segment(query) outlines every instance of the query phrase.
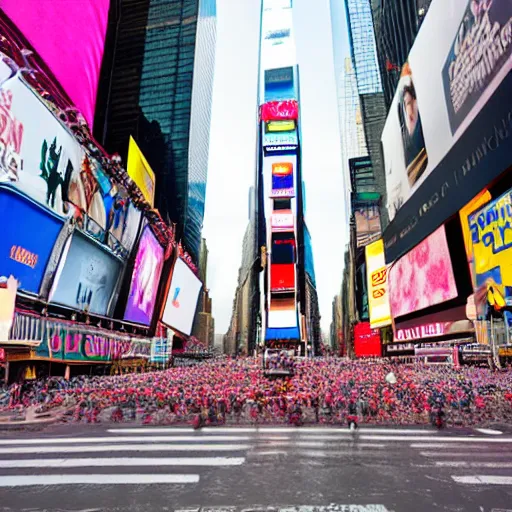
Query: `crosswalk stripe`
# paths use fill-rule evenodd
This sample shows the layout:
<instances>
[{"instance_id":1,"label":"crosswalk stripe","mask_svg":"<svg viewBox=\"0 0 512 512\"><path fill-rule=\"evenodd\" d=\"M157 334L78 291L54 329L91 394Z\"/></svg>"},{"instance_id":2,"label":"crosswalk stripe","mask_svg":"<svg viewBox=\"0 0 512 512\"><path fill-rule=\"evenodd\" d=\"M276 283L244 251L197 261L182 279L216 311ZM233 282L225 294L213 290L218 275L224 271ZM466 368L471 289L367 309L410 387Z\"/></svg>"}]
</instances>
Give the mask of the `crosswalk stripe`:
<instances>
[{"instance_id":1,"label":"crosswalk stripe","mask_svg":"<svg viewBox=\"0 0 512 512\"><path fill-rule=\"evenodd\" d=\"M421 449L453 449L476 450L474 451L483 450L489 450L491 445L485 444L485 439L480 439L476 441L475 440L475 444L471 443L457 443L457 441L450 443L413 443L409 446L412 448ZM497 448L501 448L501 447L494 445Z\"/></svg>"},{"instance_id":2,"label":"crosswalk stripe","mask_svg":"<svg viewBox=\"0 0 512 512\"><path fill-rule=\"evenodd\" d=\"M155 458L135 457L128 458L74 458L18 460L0 460L0 468L10 469L15 468L54 468L95 467L158 466L237 466L242 465L245 461L245 457L199 457L165 458L159 457Z\"/></svg>"},{"instance_id":3,"label":"crosswalk stripe","mask_svg":"<svg viewBox=\"0 0 512 512\"><path fill-rule=\"evenodd\" d=\"M33 439L0 439L0 445L25 445L48 444L97 443L114 443L137 442L143 442L147 441L156 442L174 442L178 441L197 442L247 441L251 439L249 436L211 436L207 438L198 436L154 436L150 437L144 436L124 436L118 437L86 437L64 438L39 438Z\"/></svg>"},{"instance_id":4,"label":"crosswalk stripe","mask_svg":"<svg viewBox=\"0 0 512 512\"><path fill-rule=\"evenodd\" d=\"M475 430L481 433L489 435L502 435L503 433L502 431L494 429L482 428L476 428Z\"/></svg>"},{"instance_id":5,"label":"crosswalk stripe","mask_svg":"<svg viewBox=\"0 0 512 512\"><path fill-rule=\"evenodd\" d=\"M506 476L483 475L479 475L459 476L452 475L452 478L455 482L465 484L479 484L502 485L512 485L512 477Z\"/></svg>"},{"instance_id":6,"label":"crosswalk stripe","mask_svg":"<svg viewBox=\"0 0 512 512\"><path fill-rule=\"evenodd\" d=\"M104 485L148 484L190 484L199 482L199 475L195 474L186 475L184 474L79 474L75 475L61 474L60 475L0 476L0 487L41 486L51 486L81 484Z\"/></svg>"},{"instance_id":7,"label":"crosswalk stripe","mask_svg":"<svg viewBox=\"0 0 512 512\"><path fill-rule=\"evenodd\" d=\"M477 462L455 461L436 461L434 466L441 467L457 467L480 468L501 468L505 469L512 468L512 462Z\"/></svg>"},{"instance_id":8,"label":"crosswalk stripe","mask_svg":"<svg viewBox=\"0 0 512 512\"><path fill-rule=\"evenodd\" d=\"M136 428L123 428L109 429L106 431L110 433L129 434L152 433L193 433L194 429L191 427L182 427L184 428L176 427L138 427Z\"/></svg>"},{"instance_id":9,"label":"crosswalk stripe","mask_svg":"<svg viewBox=\"0 0 512 512\"><path fill-rule=\"evenodd\" d=\"M489 453L487 449L489 447L485 447L487 451L483 452L477 452L473 451L469 452L458 452L434 451L430 452L428 451L420 452L421 456L433 458L432 457L438 458L447 457L459 457L482 458L512 458L512 454L508 453ZM474 448L473 446L469 447L463 446L464 449L470 448Z\"/></svg>"},{"instance_id":10,"label":"crosswalk stripe","mask_svg":"<svg viewBox=\"0 0 512 512\"><path fill-rule=\"evenodd\" d=\"M408 436L370 435L360 435L359 438L369 440L396 441L418 441L422 442L429 441L440 443L441 442L472 443L504 443L502 444L512 443L512 438L494 438L482 437L444 436L436 436L424 437Z\"/></svg>"},{"instance_id":11,"label":"crosswalk stripe","mask_svg":"<svg viewBox=\"0 0 512 512\"><path fill-rule=\"evenodd\" d=\"M248 450L252 446L241 444L219 444L197 445L185 444L181 445L175 444L126 444L109 446L111 445L61 446L57 447L53 446L26 446L18 447L0 448L0 454L24 454L35 453L39 454L46 453L71 453L100 452L157 451L161 452L170 451L239 451Z\"/></svg>"},{"instance_id":12,"label":"crosswalk stripe","mask_svg":"<svg viewBox=\"0 0 512 512\"><path fill-rule=\"evenodd\" d=\"M268 432L277 433L286 433L295 432L300 434L307 433L317 433L330 434L349 433L347 426L342 428L338 427L261 427L206 427L201 429L201 432L210 433L215 432L226 433L230 432L245 433L264 433ZM377 433L388 434L392 433L426 435L431 434L436 431L423 429L394 429L378 428L362 427L357 430L362 433ZM109 432L121 433L119 429L114 430L109 430Z\"/></svg>"}]
</instances>

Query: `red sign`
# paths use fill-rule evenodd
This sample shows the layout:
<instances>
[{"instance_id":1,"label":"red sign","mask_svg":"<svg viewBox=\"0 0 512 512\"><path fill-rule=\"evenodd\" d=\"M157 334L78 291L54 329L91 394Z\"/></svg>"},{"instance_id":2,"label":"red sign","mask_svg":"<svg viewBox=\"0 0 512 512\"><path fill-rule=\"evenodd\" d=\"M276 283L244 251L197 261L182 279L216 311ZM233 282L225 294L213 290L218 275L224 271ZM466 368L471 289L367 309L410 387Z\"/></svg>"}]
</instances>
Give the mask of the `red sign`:
<instances>
[{"instance_id":1,"label":"red sign","mask_svg":"<svg viewBox=\"0 0 512 512\"><path fill-rule=\"evenodd\" d=\"M295 100L285 100L281 101L270 101L260 106L260 116L262 121L266 122L280 120L298 120L298 102Z\"/></svg>"},{"instance_id":2,"label":"red sign","mask_svg":"<svg viewBox=\"0 0 512 512\"><path fill-rule=\"evenodd\" d=\"M293 289L295 288L295 264L272 264L270 269L271 281L271 291L279 291Z\"/></svg>"},{"instance_id":3,"label":"red sign","mask_svg":"<svg viewBox=\"0 0 512 512\"><path fill-rule=\"evenodd\" d=\"M382 351L380 333L379 329L371 329L369 322L362 322L354 325L354 348L356 357L379 357L382 355Z\"/></svg>"},{"instance_id":4,"label":"red sign","mask_svg":"<svg viewBox=\"0 0 512 512\"><path fill-rule=\"evenodd\" d=\"M5 360L5 349L1 348L0 349L0 362L6 361Z\"/></svg>"}]
</instances>

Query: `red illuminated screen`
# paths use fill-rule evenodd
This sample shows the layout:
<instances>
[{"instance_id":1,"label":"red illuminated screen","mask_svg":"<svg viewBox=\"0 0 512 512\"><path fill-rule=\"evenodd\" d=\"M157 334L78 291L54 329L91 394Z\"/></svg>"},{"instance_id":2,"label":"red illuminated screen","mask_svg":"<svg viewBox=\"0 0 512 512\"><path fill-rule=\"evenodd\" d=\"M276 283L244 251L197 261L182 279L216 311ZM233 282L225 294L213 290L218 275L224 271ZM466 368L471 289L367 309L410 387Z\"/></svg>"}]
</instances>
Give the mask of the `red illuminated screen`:
<instances>
[{"instance_id":1,"label":"red illuminated screen","mask_svg":"<svg viewBox=\"0 0 512 512\"><path fill-rule=\"evenodd\" d=\"M439 304L457 297L457 290L444 226L442 226L392 265L388 275L388 284L392 316L395 318Z\"/></svg>"},{"instance_id":2,"label":"red illuminated screen","mask_svg":"<svg viewBox=\"0 0 512 512\"><path fill-rule=\"evenodd\" d=\"M371 329L369 322L362 322L354 325L354 348L356 357L381 357L381 346L380 331L377 329Z\"/></svg>"},{"instance_id":3,"label":"red illuminated screen","mask_svg":"<svg viewBox=\"0 0 512 512\"><path fill-rule=\"evenodd\" d=\"M271 275L271 291L294 289L295 287L295 273L294 264L272 264L270 273Z\"/></svg>"}]
</instances>

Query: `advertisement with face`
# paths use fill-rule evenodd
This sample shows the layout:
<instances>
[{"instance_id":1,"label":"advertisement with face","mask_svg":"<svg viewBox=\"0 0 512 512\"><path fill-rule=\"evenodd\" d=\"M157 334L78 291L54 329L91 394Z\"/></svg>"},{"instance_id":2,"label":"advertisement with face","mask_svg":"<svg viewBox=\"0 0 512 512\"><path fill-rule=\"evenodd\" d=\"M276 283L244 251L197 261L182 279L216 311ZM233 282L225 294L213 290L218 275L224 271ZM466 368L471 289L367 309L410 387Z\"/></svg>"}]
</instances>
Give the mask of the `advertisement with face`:
<instances>
[{"instance_id":1,"label":"advertisement with face","mask_svg":"<svg viewBox=\"0 0 512 512\"><path fill-rule=\"evenodd\" d=\"M50 302L69 307L74 309L104 316L109 316L111 307L111 300L116 288L122 268L122 262L97 243L84 235L75 232L65 253L62 257L50 295Z\"/></svg>"},{"instance_id":2,"label":"advertisement with face","mask_svg":"<svg viewBox=\"0 0 512 512\"><path fill-rule=\"evenodd\" d=\"M202 283L182 260L178 258L174 267L170 286L162 318L162 322L168 326L189 336L191 333L194 320L200 291L202 287Z\"/></svg>"},{"instance_id":3,"label":"advertisement with face","mask_svg":"<svg viewBox=\"0 0 512 512\"><path fill-rule=\"evenodd\" d=\"M164 261L164 250L155 237L149 226L146 226L143 231L140 240L131 281L129 296L124 316L124 320L144 325L150 325L152 320L159 283Z\"/></svg>"},{"instance_id":4,"label":"advertisement with face","mask_svg":"<svg viewBox=\"0 0 512 512\"><path fill-rule=\"evenodd\" d=\"M444 226L443 225L404 256L391 265L388 274L388 286L392 317L395 318L427 308L448 301L457 297L457 288L454 275Z\"/></svg>"},{"instance_id":5,"label":"advertisement with face","mask_svg":"<svg viewBox=\"0 0 512 512\"><path fill-rule=\"evenodd\" d=\"M433 0L404 67L382 134L382 139L390 224L384 235L387 262L397 259L458 211L510 165L512 158L512 97L509 93L512 88L512 4L505 0Z\"/></svg>"},{"instance_id":6,"label":"advertisement with face","mask_svg":"<svg viewBox=\"0 0 512 512\"><path fill-rule=\"evenodd\" d=\"M8 278L12 275L19 283L19 289L29 293L38 294L52 251L63 225L63 221L55 215L12 190L0 187L0 216L3 220L2 233L0 240L0 277Z\"/></svg>"}]
</instances>

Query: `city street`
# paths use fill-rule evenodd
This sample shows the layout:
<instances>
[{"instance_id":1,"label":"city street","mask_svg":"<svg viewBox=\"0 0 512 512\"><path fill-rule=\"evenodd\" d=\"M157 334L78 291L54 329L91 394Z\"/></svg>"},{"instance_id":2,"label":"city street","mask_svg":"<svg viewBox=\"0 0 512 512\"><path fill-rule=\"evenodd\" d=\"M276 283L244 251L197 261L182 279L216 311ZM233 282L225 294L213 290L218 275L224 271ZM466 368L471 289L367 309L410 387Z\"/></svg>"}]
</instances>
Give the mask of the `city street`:
<instances>
[{"instance_id":1,"label":"city street","mask_svg":"<svg viewBox=\"0 0 512 512\"><path fill-rule=\"evenodd\" d=\"M365 512L428 512L440 510L454 511L501 512L512 509L512 432L508 430L448 430L439 432L429 429L363 428L353 436L345 428L216 428L194 431L190 428L100 427L59 425L40 432L4 432L0 437L0 511L81 511L230 510L273 510L283 508L305 510L339 510Z\"/></svg>"}]
</instances>

